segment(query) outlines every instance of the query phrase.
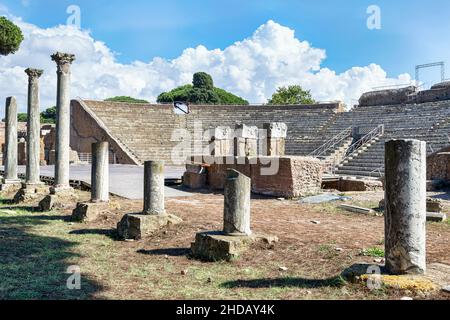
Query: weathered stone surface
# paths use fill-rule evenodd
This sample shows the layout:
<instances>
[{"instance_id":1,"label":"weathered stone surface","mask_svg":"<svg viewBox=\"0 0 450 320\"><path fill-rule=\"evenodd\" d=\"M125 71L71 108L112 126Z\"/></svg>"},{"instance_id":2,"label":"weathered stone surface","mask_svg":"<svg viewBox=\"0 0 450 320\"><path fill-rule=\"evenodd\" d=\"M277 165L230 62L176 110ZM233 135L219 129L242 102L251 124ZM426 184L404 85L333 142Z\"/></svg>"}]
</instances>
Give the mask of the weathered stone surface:
<instances>
[{"instance_id":1,"label":"weathered stone surface","mask_svg":"<svg viewBox=\"0 0 450 320\"><path fill-rule=\"evenodd\" d=\"M92 158L91 181L91 202L108 202L109 200L109 146L108 142L100 142L92 144Z\"/></svg>"},{"instance_id":2,"label":"weathered stone surface","mask_svg":"<svg viewBox=\"0 0 450 320\"><path fill-rule=\"evenodd\" d=\"M23 183L21 188L16 194L13 201L16 203L25 203L29 202L34 201L37 199L41 199L49 194L49 187L43 183L34 183L36 184L28 183Z\"/></svg>"},{"instance_id":3,"label":"weathered stone surface","mask_svg":"<svg viewBox=\"0 0 450 320\"><path fill-rule=\"evenodd\" d=\"M260 157L257 164L251 166L252 190L254 193L278 197L294 198L311 195L320 191L322 182L323 168L320 160L314 158L302 157Z\"/></svg>"},{"instance_id":4,"label":"weathered stone surface","mask_svg":"<svg viewBox=\"0 0 450 320\"><path fill-rule=\"evenodd\" d=\"M260 235L240 236L231 236L219 231L215 231L211 232L202 232L196 234L195 241L191 245L191 251L193 256L197 258L212 261L227 260L227 261L238 258L240 255L248 249L250 245L260 242L268 245L272 245L278 241L278 237Z\"/></svg>"},{"instance_id":5,"label":"weathered stone surface","mask_svg":"<svg viewBox=\"0 0 450 320\"><path fill-rule=\"evenodd\" d=\"M351 212L362 214L374 214L375 212L374 210L367 208L360 207L351 205L347 205L343 204L344 205L339 205L338 208Z\"/></svg>"},{"instance_id":6,"label":"weathered stone surface","mask_svg":"<svg viewBox=\"0 0 450 320\"><path fill-rule=\"evenodd\" d=\"M39 88L39 78L42 74L44 70L32 69L30 68L25 70L29 78L28 81L28 102L27 133L27 141L26 145L27 149L26 154L27 159L26 168L26 183L31 184L38 184L40 181L40 157L41 145L40 132L41 128L40 121L40 111Z\"/></svg>"},{"instance_id":7,"label":"weathered stone surface","mask_svg":"<svg viewBox=\"0 0 450 320\"><path fill-rule=\"evenodd\" d=\"M110 209L108 203L104 202L99 202L95 203L91 202L85 203L78 203L75 209L73 210L71 218L73 221L82 222L91 222L96 220L102 215L108 213Z\"/></svg>"},{"instance_id":8,"label":"weathered stone surface","mask_svg":"<svg viewBox=\"0 0 450 320\"><path fill-rule=\"evenodd\" d=\"M426 217L427 221L434 222L443 222L447 220L447 216L445 213L439 212L427 212Z\"/></svg>"},{"instance_id":9,"label":"weathered stone surface","mask_svg":"<svg viewBox=\"0 0 450 320\"><path fill-rule=\"evenodd\" d=\"M285 139L287 136L287 131L288 129L286 124L285 123L277 122L274 122L270 123L264 123L263 125L263 129L267 131L267 137L270 138L278 139L280 138Z\"/></svg>"},{"instance_id":10,"label":"weathered stone surface","mask_svg":"<svg viewBox=\"0 0 450 320\"><path fill-rule=\"evenodd\" d=\"M6 194L9 193L14 193L18 192L21 188L22 184L21 184L20 180L3 180L3 182L4 183L0 184L0 190L1 192Z\"/></svg>"},{"instance_id":11,"label":"weathered stone surface","mask_svg":"<svg viewBox=\"0 0 450 320\"><path fill-rule=\"evenodd\" d=\"M427 180L432 180L445 181L450 183L450 147L449 147L430 155L427 158Z\"/></svg>"},{"instance_id":12,"label":"weathered stone surface","mask_svg":"<svg viewBox=\"0 0 450 320\"><path fill-rule=\"evenodd\" d=\"M122 219L117 225L117 231L120 238L125 239L131 239L138 240L148 236L150 236L162 228L169 225L173 225L181 223L182 219L176 216L170 214L158 215L130 214L126 214Z\"/></svg>"},{"instance_id":13,"label":"weathered stone surface","mask_svg":"<svg viewBox=\"0 0 450 320\"><path fill-rule=\"evenodd\" d=\"M225 184L224 195L224 226L223 230L226 235L251 235L250 224L251 181L251 179L243 174L235 170L228 170Z\"/></svg>"},{"instance_id":14,"label":"weathered stone surface","mask_svg":"<svg viewBox=\"0 0 450 320\"><path fill-rule=\"evenodd\" d=\"M278 197L293 198L310 195L318 192L321 188L323 171L323 167L319 159L304 157L234 157L233 164L219 164L218 160L207 168L208 180L209 187L213 190L223 190L227 170L232 169L239 171L252 179L252 193ZM220 163L224 163L224 159L220 159Z\"/></svg>"},{"instance_id":15,"label":"weathered stone surface","mask_svg":"<svg viewBox=\"0 0 450 320\"><path fill-rule=\"evenodd\" d=\"M165 214L165 207L164 200L165 202L164 190L165 186L164 185L164 161L146 161L144 165L144 209L143 213L150 215L161 215Z\"/></svg>"},{"instance_id":16,"label":"weathered stone surface","mask_svg":"<svg viewBox=\"0 0 450 320\"><path fill-rule=\"evenodd\" d=\"M322 186L323 189L331 189L338 190L344 192L358 191L362 192L373 191L383 191L383 182L375 180L353 179L340 178L340 179L331 180L323 181Z\"/></svg>"},{"instance_id":17,"label":"weathered stone surface","mask_svg":"<svg viewBox=\"0 0 450 320\"><path fill-rule=\"evenodd\" d=\"M45 197L44 199L39 202L40 211L44 212L49 211L55 209L73 209L76 205L78 198L73 189L69 187L65 189L61 188L59 189L55 189L51 187L50 190L50 194Z\"/></svg>"},{"instance_id":18,"label":"weathered stone surface","mask_svg":"<svg viewBox=\"0 0 450 320\"><path fill-rule=\"evenodd\" d=\"M18 180L17 169L18 154L17 145L17 131L18 127L17 112L17 105L15 97L8 97L6 100L6 104L5 109L6 113L5 120L6 118L5 133L6 142L5 145L5 151L6 155L5 160L5 174L2 180L3 185L8 181L13 184L21 181Z\"/></svg>"},{"instance_id":19,"label":"weathered stone surface","mask_svg":"<svg viewBox=\"0 0 450 320\"><path fill-rule=\"evenodd\" d=\"M427 198L426 203L427 212L442 212L444 208L442 200L439 199Z\"/></svg>"},{"instance_id":20,"label":"weathered stone surface","mask_svg":"<svg viewBox=\"0 0 450 320\"><path fill-rule=\"evenodd\" d=\"M194 190L203 189L206 187L207 176L206 173L198 173L190 172L186 171L183 176L183 186Z\"/></svg>"},{"instance_id":21,"label":"weathered stone surface","mask_svg":"<svg viewBox=\"0 0 450 320\"><path fill-rule=\"evenodd\" d=\"M385 203L385 243L386 267L392 274L423 274L426 270L425 252L426 246L426 143L418 140L392 140L385 143L386 158L385 165L386 178Z\"/></svg>"},{"instance_id":22,"label":"weathered stone surface","mask_svg":"<svg viewBox=\"0 0 450 320\"><path fill-rule=\"evenodd\" d=\"M411 94L416 94L417 88L413 86L410 86L405 88L395 89L381 90L364 93L359 100L359 106L361 107L368 106L372 106L393 105L405 103L407 102Z\"/></svg>"},{"instance_id":23,"label":"weathered stone surface","mask_svg":"<svg viewBox=\"0 0 450 320\"><path fill-rule=\"evenodd\" d=\"M53 61L55 61L57 65L57 75L58 79L57 84L57 98L56 143L56 152L55 175L55 182L54 186L57 188L64 188L69 186L70 145L70 74L71 76L70 66L75 59L74 54L69 54L57 52L57 53L51 56Z\"/></svg>"}]
</instances>

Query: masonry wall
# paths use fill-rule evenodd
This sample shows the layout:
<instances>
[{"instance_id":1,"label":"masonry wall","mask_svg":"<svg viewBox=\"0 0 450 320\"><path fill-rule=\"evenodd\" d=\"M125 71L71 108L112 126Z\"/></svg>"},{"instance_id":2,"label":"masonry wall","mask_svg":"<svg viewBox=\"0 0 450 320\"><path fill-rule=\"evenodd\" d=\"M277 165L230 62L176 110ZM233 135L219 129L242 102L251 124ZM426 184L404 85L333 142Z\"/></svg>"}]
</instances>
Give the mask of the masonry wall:
<instances>
[{"instance_id":1,"label":"masonry wall","mask_svg":"<svg viewBox=\"0 0 450 320\"><path fill-rule=\"evenodd\" d=\"M90 153L90 147L93 142L100 140L109 141L111 148L118 158L118 163L129 164L142 164L145 160L160 159L172 164L172 150L178 159L186 159L186 155L178 152L183 144L191 147L191 153L198 153L194 148L195 142L203 148L207 147L208 142L201 134L208 129L220 126L228 126L233 127L238 123L257 126L261 128L264 122L285 122L288 126L288 143L291 136L293 142L296 137L314 133L335 114L343 110L341 103L334 103L306 106L201 106L197 105L191 106L189 114L178 114L174 112L172 105L129 104L97 101L72 100L71 148L81 153ZM194 129L196 125L201 125L201 130L197 136Z\"/></svg>"},{"instance_id":2,"label":"masonry wall","mask_svg":"<svg viewBox=\"0 0 450 320\"><path fill-rule=\"evenodd\" d=\"M450 147L448 147L427 157L427 180L445 180L450 182Z\"/></svg>"}]
</instances>

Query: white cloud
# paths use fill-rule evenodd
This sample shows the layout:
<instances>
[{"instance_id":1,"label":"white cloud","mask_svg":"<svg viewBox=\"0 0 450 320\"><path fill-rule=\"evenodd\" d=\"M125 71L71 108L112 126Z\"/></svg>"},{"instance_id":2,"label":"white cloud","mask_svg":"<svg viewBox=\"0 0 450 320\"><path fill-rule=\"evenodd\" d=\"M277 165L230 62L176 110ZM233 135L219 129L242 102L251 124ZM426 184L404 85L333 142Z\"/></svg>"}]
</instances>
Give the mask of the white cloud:
<instances>
[{"instance_id":1,"label":"white cloud","mask_svg":"<svg viewBox=\"0 0 450 320\"><path fill-rule=\"evenodd\" d=\"M327 68L321 68L321 64L326 57L325 49L314 48L306 41L302 41L296 38L293 30L270 21L262 25L248 38L237 42L224 49L210 50L203 46L185 49L180 56L172 60L157 57L148 62L137 61L130 64L122 64L117 61L114 53L103 42L93 39L89 32L64 25L43 29L15 18L15 22L22 28L25 38L20 50L16 54L0 58L0 98L14 95L18 98L21 112L26 110L27 77L23 70L29 67L42 68L45 72L41 80L41 101L42 109L54 105L56 98L56 66L49 56L56 51L75 53L77 59L72 68L72 97L100 99L118 95L126 95L155 101L158 94L183 84L190 83L194 72L205 71L212 75L216 85L243 97L254 103L264 103L280 85L299 84L312 91L313 96L319 100L342 100L351 105L356 101L363 92L378 86L409 83L411 78L407 73L391 80L379 65L373 64L363 67L356 67L339 74ZM3 116L3 105L0 111Z\"/></svg>"}]
</instances>

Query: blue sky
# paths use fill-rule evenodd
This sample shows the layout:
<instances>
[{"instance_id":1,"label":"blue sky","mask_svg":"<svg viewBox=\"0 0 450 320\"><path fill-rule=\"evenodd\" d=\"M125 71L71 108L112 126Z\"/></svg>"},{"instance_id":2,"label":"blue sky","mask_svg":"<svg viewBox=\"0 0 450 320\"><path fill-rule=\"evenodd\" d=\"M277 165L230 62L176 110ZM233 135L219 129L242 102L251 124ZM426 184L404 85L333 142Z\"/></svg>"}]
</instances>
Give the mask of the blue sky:
<instances>
[{"instance_id":1,"label":"blue sky","mask_svg":"<svg viewBox=\"0 0 450 320\"><path fill-rule=\"evenodd\" d=\"M297 38L308 41L315 47L326 49L327 58L322 65L341 72L355 65L379 64L391 75L407 72L413 75L415 64L441 60L450 61L450 46L447 41L450 30L450 0L421 1L407 0L384 1L346 0L296 0L230 0L224 1L178 0L174 1L122 0L69 1L61 0L1 0L13 14L41 27L49 27L65 23L67 17L66 8L73 3L81 7L82 28L91 30L93 37L104 42L119 55L118 60L125 63L135 60L149 61L154 57L174 58L181 54L183 49L201 44L210 49L225 47L252 34L255 29L269 19L295 30ZM367 6L375 4L381 8L382 30L370 30L366 28Z\"/></svg>"},{"instance_id":2,"label":"blue sky","mask_svg":"<svg viewBox=\"0 0 450 320\"><path fill-rule=\"evenodd\" d=\"M414 65L439 61L447 62L447 78L450 78L450 21L450 0L421 1L417 0L239 0L216 1L196 0L171 0L159 1L137 0L0 0L0 14L6 15L19 24L26 38L17 53L0 60L0 99L15 94L23 111L26 105L26 77L23 70L29 67L43 68L45 72L42 78L41 100L44 108L55 104L55 65L48 57L56 51L67 51L77 55L73 68L72 97L103 99L118 95L127 95L155 102L160 93L190 82L194 72L205 71L212 75L217 86L234 93L253 103L265 103L279 86L298 84L309 90L318 101L340 100L350 106L356 103L362 93L382 87L410 84L414 77ZM381 11L381 30L367 29L367 7L377 5ZM67 26L67 8L75 4L81 9L81 30ZM439 82L440 72L437 68L422 71L421 79L427 84Z\"/></svg>"}]
</instances>

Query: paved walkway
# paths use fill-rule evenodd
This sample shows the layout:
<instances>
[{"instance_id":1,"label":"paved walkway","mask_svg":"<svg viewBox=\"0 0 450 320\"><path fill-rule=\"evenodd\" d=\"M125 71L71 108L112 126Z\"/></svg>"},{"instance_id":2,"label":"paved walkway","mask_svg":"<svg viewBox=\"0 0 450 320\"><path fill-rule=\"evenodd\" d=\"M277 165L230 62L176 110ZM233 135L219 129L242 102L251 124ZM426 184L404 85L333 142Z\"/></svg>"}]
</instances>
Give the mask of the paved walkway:
<instances>
[{"instance_id":1,"label":"paved walkway","mask_svg":"<svg viewBox=\"0 0 450 320\"><path fill-rule=\"evenodd\" d=\"M110 192L128 199L143 199L143 180L144 170L143 166L123 165L110 165L109 171L110 173ZM90 184L91 180L91 165L72 165L70 168L70 179L75 180L79 180ZM166 179L180 179L184 172L184 168L180 167L166 167L165 172ZM173 187L165 187L165 197L178 197L191 196L192 194L177 189ZM54 177L54 166L45 166L41 168L41 176ZM18 173L25 173L25 166L19 166Z\"/></svg>"}]
</instances>

